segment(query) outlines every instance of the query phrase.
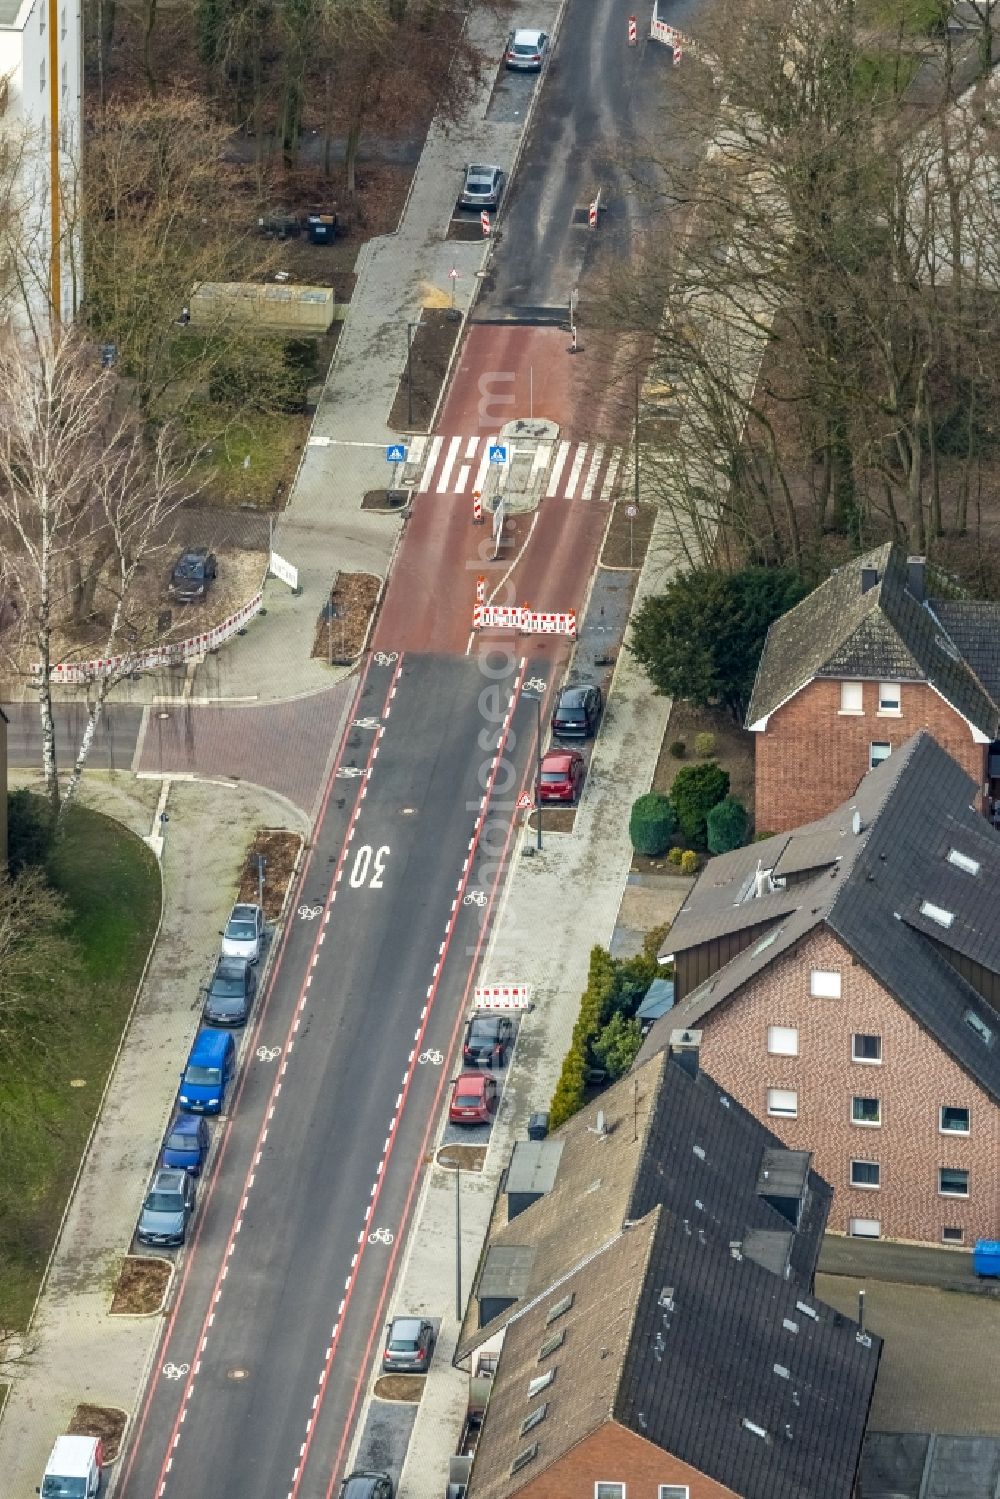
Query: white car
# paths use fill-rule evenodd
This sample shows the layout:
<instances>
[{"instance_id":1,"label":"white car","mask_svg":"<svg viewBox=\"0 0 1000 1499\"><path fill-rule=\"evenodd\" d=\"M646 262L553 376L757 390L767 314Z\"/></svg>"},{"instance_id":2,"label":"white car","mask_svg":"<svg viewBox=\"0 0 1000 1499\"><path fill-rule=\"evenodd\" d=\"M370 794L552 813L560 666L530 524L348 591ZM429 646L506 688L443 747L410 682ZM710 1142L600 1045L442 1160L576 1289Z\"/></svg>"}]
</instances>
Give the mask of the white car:
<instances>
[{"instance_id":1,"label":"white car","mask_svg":"<svg viewBox=\"0 0 1000 1499\"><path fill-rule=\"evenodd\" d=\"M549 44L549 38L545 32L535 29L518 29L509 34L505 59L507 68L515 70L541 71Z\"/></svg>"},{"instance_id":2,"label":"white car","mask_svg":"<svg viewBox=\"0 0 1000 1499\"><path fill-rule=\"evenodd\" d=\"M69 1499L72 1495L82 1499L94 1499L100 1486L103 1456L101 1439L82 1435L66 1435L56 1438L38 1493L45 1499Z\"/></svg>"},{"instance_id":3,"label":"white car","mask_svg":"<svg viewBox=\"0 0 1000 1499\"><path fill-rule=\"evenodd\" d=\"M234 906L223 933L222 954L227 957L243 958L252 964L258 962L263 944L264 930L263 912L259 904L239 903Z\"/></svg>"}]
</instances>

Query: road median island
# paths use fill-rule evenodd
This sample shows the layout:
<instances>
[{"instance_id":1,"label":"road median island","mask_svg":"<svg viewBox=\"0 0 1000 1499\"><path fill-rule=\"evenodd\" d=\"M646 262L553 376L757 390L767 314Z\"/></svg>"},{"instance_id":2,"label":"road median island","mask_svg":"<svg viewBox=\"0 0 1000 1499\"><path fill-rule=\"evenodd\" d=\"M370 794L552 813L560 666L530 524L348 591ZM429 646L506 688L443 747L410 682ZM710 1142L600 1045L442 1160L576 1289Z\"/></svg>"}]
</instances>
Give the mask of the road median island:
<instances>
[{"instance_id":1,"label":"road median island","mask_svg":"<svg viewBox=\"0 0 1000 1499\"><path fill-rule=\"evenodd\" d=\"M326 661L328 665L352 665L363 651L371 621L378 604L383 581L371 573L337 573L328 598L317 619L311 657Z\"/></svg>"},{"instance_id":2,"label":"road median island","mask_svg":"<svg viewBox=\"0 0 1000 1499\"><path fill-rule=\"evenodd\" d=\"M391 431L429 431L451 363L452 354L462 327L462 316L453 308L424 308L413 334L407 364L401 375L387 424ZM408 388L408 378L412 373L412 393Z\"/></svg>"}]
</instances>

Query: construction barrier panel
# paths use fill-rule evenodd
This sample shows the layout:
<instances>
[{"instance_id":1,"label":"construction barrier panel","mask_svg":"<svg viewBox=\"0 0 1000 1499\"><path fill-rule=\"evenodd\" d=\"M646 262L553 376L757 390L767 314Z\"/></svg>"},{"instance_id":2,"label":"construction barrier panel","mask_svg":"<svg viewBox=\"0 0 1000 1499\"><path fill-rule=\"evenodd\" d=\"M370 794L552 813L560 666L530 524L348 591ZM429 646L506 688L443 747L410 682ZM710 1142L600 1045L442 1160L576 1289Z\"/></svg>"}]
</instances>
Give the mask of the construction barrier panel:
<instances>
[{"instance_id":1,"label":"construction barrier panel","mask_svg":"<svg viewBox=\"0 0 1000 1499\"><path fill-rule=\"evenodd\" d=\"M513 630L520 633L565 635L575 639L577 631L576 611L550 612L538 612L526 607L491 605L477 602L473 611L473 629L496 628Z\"/></svg>"},{"instance_id":2,"label":"construction barrier panel","mask_svg":"<svg viewBox=\"0 0 1000 1499\"><path fill-rule=\"evenodd\" d=\"M476 1009L530 1009L531 986L527 985L488 985L476 987L474 993L474 1003Z\"/></svg>"}]
</instances>

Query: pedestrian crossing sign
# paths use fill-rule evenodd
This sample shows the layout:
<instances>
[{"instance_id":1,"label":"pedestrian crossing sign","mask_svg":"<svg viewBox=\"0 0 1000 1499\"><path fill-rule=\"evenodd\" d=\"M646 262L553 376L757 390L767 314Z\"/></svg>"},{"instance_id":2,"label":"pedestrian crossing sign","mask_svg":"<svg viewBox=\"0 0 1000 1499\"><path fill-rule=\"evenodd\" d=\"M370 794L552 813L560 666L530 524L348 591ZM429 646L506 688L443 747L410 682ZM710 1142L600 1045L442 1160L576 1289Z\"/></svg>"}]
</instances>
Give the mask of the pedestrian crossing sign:
<instances>
[{"instance_id":1,"label":"pedestrian crossing sign","mask_svg":"<svg viewBox=\"0 0 1000 1499\"><path fill-rule=\"evenodd\" d=\"M491 464L505 464L507 460L507 449L505 445L494 444L489 447L489 460Z\"/></svg>"},{"instance_id":2,"label":"pedestrian crossing sign","mask_svg":"<svg viewBox=\"0 0 1000 1499\"><path fill-rule=\"evenodd\" d=\"M386 458L388 462L393 464L405 462L406 458L406 447L402 444L393 444L386 447Z\"/></svg>"}]
</instances>

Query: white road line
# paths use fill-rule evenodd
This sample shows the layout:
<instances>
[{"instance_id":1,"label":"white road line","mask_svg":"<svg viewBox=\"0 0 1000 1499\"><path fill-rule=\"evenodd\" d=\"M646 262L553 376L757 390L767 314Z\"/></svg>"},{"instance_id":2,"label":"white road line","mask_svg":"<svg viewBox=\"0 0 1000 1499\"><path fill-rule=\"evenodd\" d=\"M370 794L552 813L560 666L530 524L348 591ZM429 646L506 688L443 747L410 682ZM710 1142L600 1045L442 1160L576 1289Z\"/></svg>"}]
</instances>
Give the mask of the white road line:
<instances>
[{"instance_id":1,"label":"white road line","mask_svg":"<svg viewBox=\"0 0 1000 1499\"><path fill-rule=\"evenodd\" d=\"M535 479L546 470L552 453L552 444L543 442L538 445L534 455L531 471L531 480Z\"/></svg>"},{"instance_id":2,"label":"white road line","mask_svg":"<svg viewBox=\"0 0 1000 1499\"><path fill-rule=\"evenodd\" d=\"M602 486L600 497L601 501L609 503L613 500L615 482L622 459L623 454L622 449L617 447L612 449L611 455Z\"/></svg>"},{"instance_id":3,"label":"white road line","mask_svg":"<svg viewBox=\"0 0 1000 1499\"><path fill-rule=\"evenodd\" d=\"M466 463L461 466L458 472L453 488L454 493L461 494L465 492L467 487L470 473L470 466Z\"/></svg>"},{"instance_id":4,"label":"white road line","mask_svg":"<svg viewBox=\"0 0 1000 1499\"><path fill-rule=\"evenodd\" d=\"M597 444L594 449L590 467L584 485L581 499L588 501L592 499L600 467L603 460L604 448L602 444Z\"/></svg>"},{"instance_id":5,"label":"white road line","mask_svg":"<svg viewBox=\"0 0 1000 1499\"><path fill-rule=\"evenodd\" d=\"M489 466L489 446L495 442L493 438L482 439L481 459L474 484L474 490L482 491Z\"/></svg>"},{"instance_id":6,"label":"white road line","mask_svg":"<svg viewBox=\"0 0 1000 1499\"><path fill-rule=\"evenodd\" d=\"M467 442L465 451L463 456L466 461L471 462L476 453L480 439L478 435L469 438Z\"/></svg>"},{"instance_id":7,"label":"white road line","mask_svg":"<svg viewBox=\"0 0 1000 1499\"><path fill-rule=\"evenodd\" d=\"M438 483L435 491L440 494L447 493L452 469L458 456L458 452L461 441L461 437L453 437L450 441L445 459L439 473Z\"/></svg>"},{"instance_id":8,"label":"white road line","mask_svg":"<svg viewBox=\"0 0 1000 1499\"><path fill-rule=\"evenodd\" d=\"M418 435L413 438L409 445L407 460L408 464L418 464L422 460L428 439L426 435Z\"/></svg>"},{"instance_id":9,"label":"white road line","mask_svg":"<svg viewBox=\"0 0 1000 1499\"><path fill-rule=\"evenodd\" d=\"M558 444L555 460L550 474L549 481L546 491L546 498L551 498L555 496L563 468L569 453L570 445L569 441L563 441Z\"/></svg>"},{"instance_id":10,"label":"white road line","mask_svg":"<svg viewBox=\"0 0 1000 1499\"><path fill-rule=\"evenodd\" d=\"M444 441L443 436L436 436L431 441L427 457L418 485L418 492L425 492L429 489L434 470Z\"/></svg>"},{"instance_id":11,"label":"white road line","mask_svg":"<svg viewBox=\"0 0 1000 1499\"><path fill-rule=\"evenodd\" d=\"M572 467L565 488L565 498L574 499L576 489L587 451L588 444L578 444Z\"/></svg>"}]
</instances>

